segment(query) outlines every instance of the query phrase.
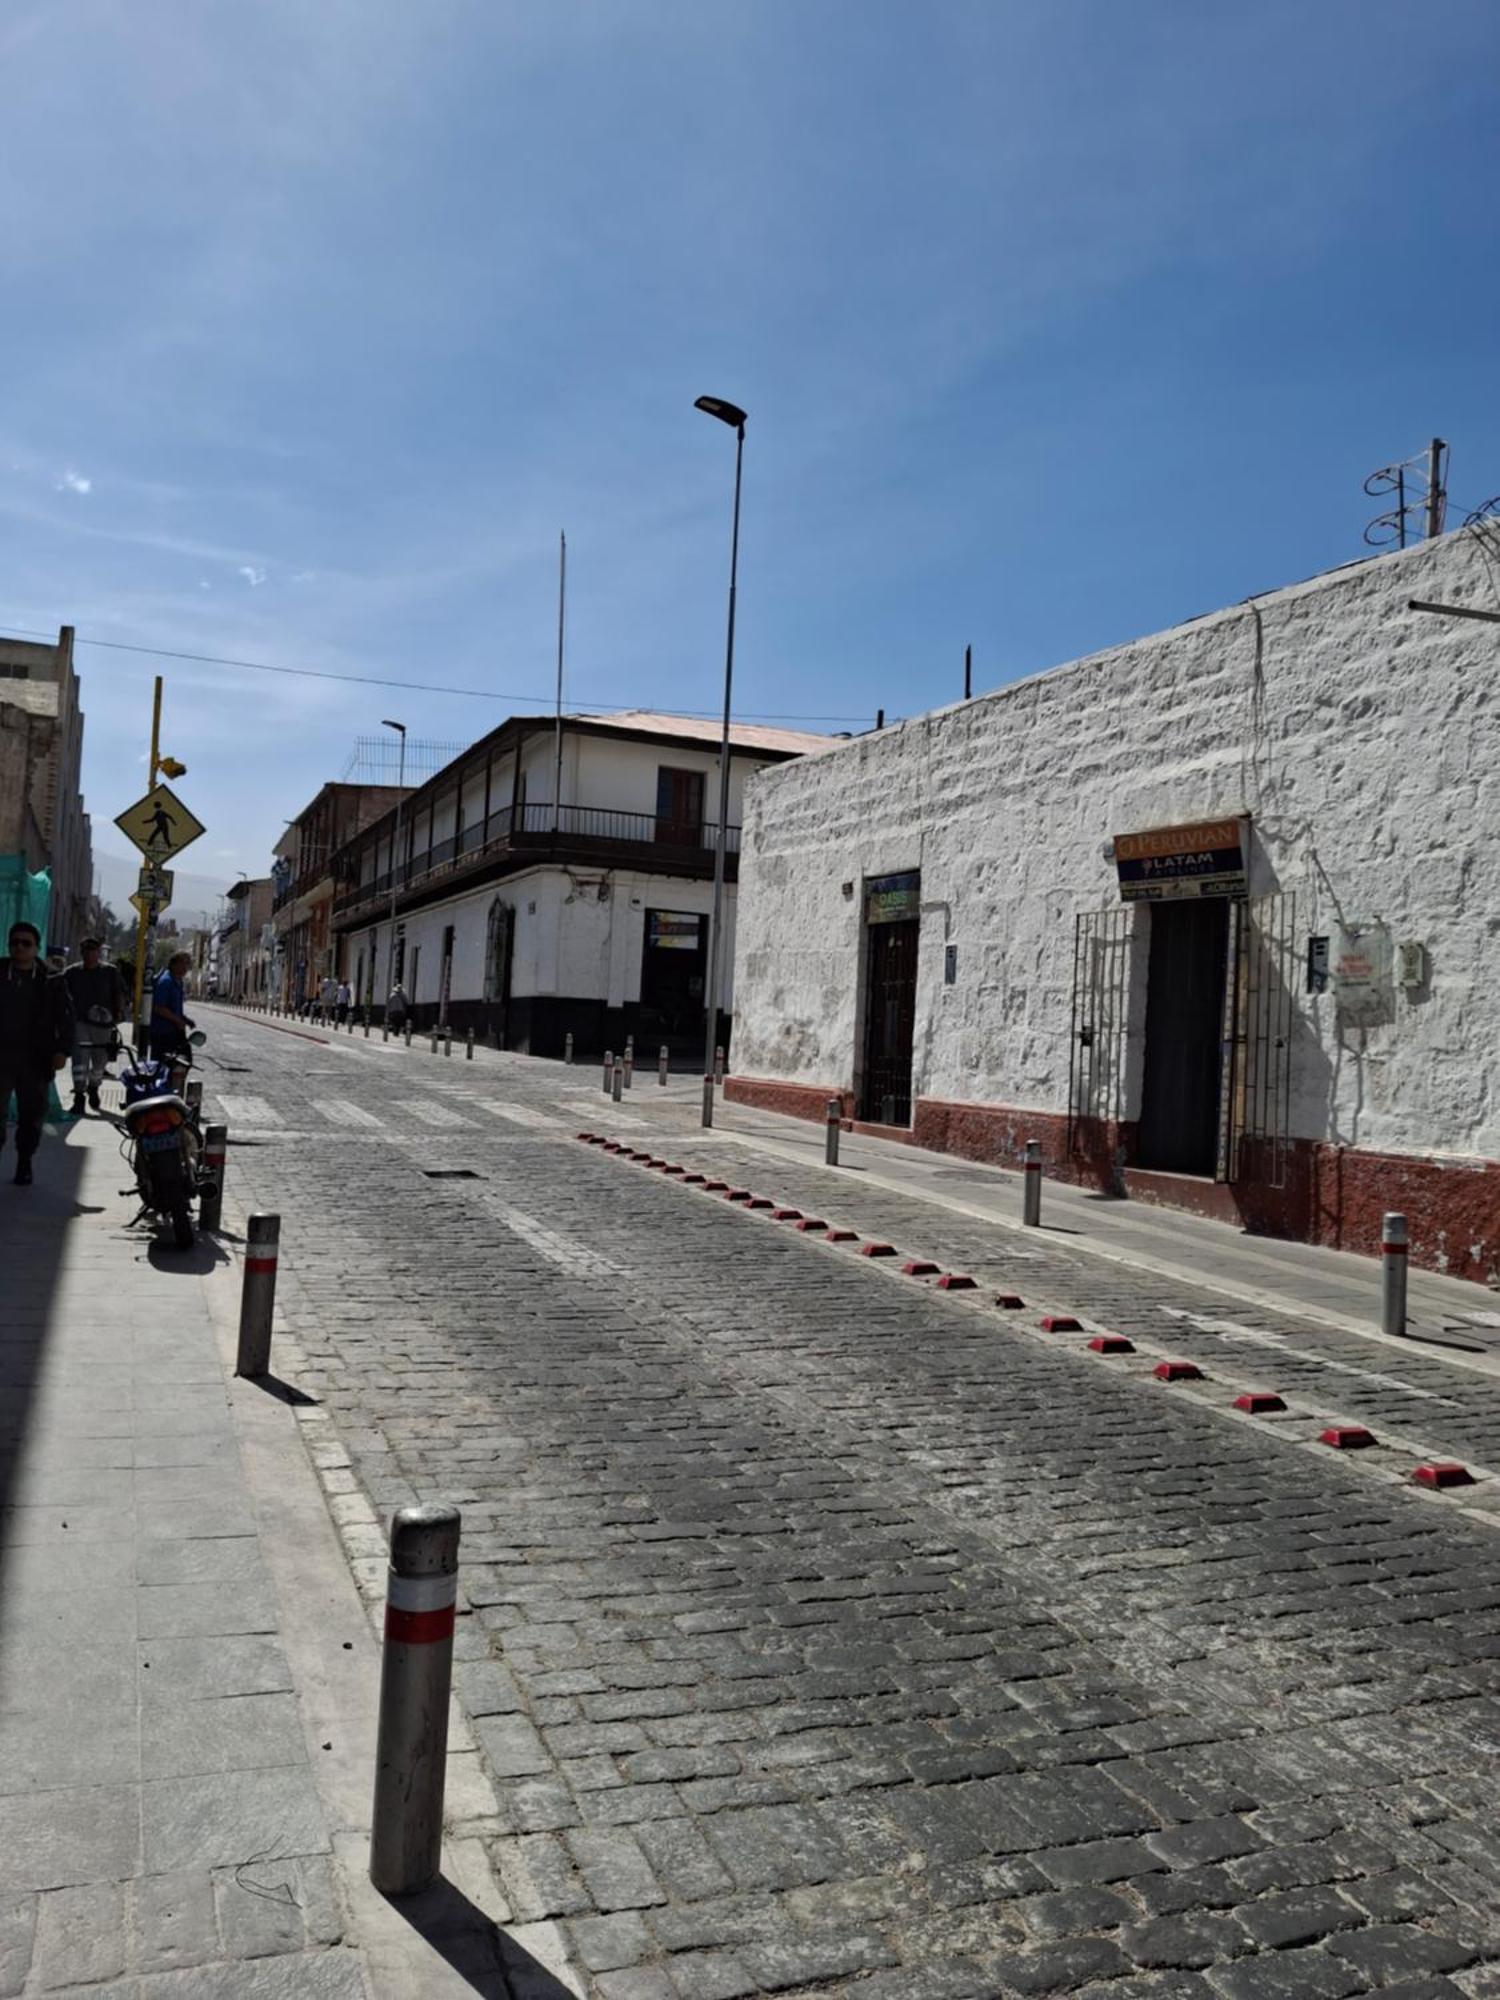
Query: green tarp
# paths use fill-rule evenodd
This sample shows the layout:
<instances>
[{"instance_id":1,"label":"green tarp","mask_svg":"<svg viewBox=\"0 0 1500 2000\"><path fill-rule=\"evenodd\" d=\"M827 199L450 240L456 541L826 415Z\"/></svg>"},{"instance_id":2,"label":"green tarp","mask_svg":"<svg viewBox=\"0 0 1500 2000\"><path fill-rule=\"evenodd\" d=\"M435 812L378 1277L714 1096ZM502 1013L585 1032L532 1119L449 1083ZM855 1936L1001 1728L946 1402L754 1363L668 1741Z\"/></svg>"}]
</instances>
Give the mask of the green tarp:
<instances>
[{"instance_id":1,"label":"green tarp","mask_svg":"<svg viewBox=\"0 0 1500 2000\"><path fill-rule=\"evenodd\" d=\"M24 854L0 855L0 940L7 938L11 925L18 921L26 921L35 925L41 934L44 955L48 945L47 924L51 895L50 871L45 869L34 873L27 870ZM49 1094L48 1118L57 1121L64 1116L55 1084ZM14 1098L5 1109L7 1126L15 1120Z\"/></svg>"}]
</instances>

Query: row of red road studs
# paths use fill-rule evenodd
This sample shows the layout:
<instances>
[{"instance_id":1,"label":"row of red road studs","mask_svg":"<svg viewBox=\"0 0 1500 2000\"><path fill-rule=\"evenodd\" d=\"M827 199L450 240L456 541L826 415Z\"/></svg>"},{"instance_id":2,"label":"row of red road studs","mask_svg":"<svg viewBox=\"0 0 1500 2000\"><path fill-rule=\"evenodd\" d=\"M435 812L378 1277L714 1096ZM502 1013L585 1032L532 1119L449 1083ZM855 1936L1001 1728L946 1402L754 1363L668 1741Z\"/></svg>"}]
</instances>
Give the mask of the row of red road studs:
<instances>
[{"instance_id":1,"label":"row of red road studs","mask_svg":"<svg viewBox=\"0 0 1500 2000\"><path fill-rule=\"evenodd\" d=\"M746 1190L587 1131L577 1134L579 1141L641 1165L749 1211L768 1213L771 1220L792 1225L800 1233L821 1235L826 1242L837 1244L859 1243L858 1255L871 1259L896 1258L895 1246L880 1240L861 1241L857 1231L829 1226L827 1221ZM1454 1461L1434 1461L1418 1465L1411 1475L1415 1483L1434 1491L1476 1483L1466 1467ZM971 1276L947 1272L930 1259L910 1258L900 1265L903 1277L934 1280L934 1288L948 1292L979 1289ZM1377 1444L1371 1431L1359 1425L1330 1425L1319 1433L1319 1442L1335 1450L1357 1450ZM1274 1391L1245 1391L1234 1398L1233 1408L1251 1416L1286 1411L1285 1399ZM1165 1384L1203 1380L1201 1367L1189 1360L1166 1358L1154 1364L1152 1376ZM1121 1334L1097 1334L1087 1340L1087 1348L1102 1356L1122 1356L1136 1352L1133 1342ZM1083 1325L1074 1315L1048 1312L1037 1320L1041 1330L1054 1333L1084 1332ZM1025 1310L1025 1301L1018 1293L997 1293L994 1305L1003 1310Z\"/></svg>"}]
</instances>

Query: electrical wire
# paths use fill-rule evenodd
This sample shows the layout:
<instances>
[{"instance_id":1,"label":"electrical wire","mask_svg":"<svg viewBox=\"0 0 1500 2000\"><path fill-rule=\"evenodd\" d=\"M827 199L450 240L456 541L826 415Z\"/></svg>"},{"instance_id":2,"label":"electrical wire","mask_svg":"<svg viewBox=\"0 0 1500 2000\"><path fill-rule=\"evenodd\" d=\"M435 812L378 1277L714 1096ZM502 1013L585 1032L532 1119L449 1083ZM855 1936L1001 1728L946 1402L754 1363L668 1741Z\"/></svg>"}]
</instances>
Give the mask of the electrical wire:
<instances>
[{"instance_id":1,"label":"electrical wire","mask_svg":"<svg viewBox=\"0 0 1500 2000\"><path fill-rule=\"evenodd\" d=\"M89 638L75 632L75 644L145 655L158 658L351 684L368 685L485 700L536 705L551 711L555 697L530 695L287 666L251 660L178 651L131 643ZM741 722L774 722L783 721L838 722L863 721L861 717L849 715L769 714L740 714ZM589 712L616 711L624 714L641 710L643 703L588 703ZM651 711L714 720L722 711L690 710ZM12 636L52 639L53 633L11 625Z\"/></svg>"}]
</instances>

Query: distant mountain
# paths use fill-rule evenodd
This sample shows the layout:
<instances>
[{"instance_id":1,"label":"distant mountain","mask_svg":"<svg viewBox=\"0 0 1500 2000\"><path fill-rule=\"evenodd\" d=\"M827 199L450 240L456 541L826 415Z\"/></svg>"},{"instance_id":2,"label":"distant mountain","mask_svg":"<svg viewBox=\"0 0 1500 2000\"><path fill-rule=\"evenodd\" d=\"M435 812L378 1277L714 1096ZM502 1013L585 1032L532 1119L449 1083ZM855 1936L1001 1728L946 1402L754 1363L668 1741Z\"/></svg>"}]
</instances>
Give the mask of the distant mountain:
<instances>
[{"instance_id":1,"label":"distant mountain","mask_svg":"<svg viewBox=\"0 0 1500 2000\"><path fill-rule=\"evenodd\" d=\"M174 918L181 927L192 927L210 922L235 875L221 877L186 872L179 869L174 871L174 900L165 914ZM129 897L135 891L140 865L140 857L106 852L96 847L93 856L101 896L122 919L130 914Z\"/></svg>"}]
</instances>

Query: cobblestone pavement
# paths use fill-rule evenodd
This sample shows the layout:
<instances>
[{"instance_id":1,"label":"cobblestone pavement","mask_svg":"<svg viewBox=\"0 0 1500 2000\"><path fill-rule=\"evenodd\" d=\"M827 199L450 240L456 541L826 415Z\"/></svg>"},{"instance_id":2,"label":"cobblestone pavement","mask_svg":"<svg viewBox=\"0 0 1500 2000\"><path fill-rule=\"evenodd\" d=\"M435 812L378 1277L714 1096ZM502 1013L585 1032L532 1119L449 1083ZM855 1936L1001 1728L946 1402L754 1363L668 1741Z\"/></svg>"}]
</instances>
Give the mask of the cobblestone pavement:
<instances>
[{"instance_id":1,"label":"cobblestone pavement","mask_svg":"<svg viewBox=\"0 0 1500 2000\"><path fill-rule=\"evenodd\" d=\"M499 1800L483 1830L517 1920L559 1919L587 1990L606 2000L726 2000L738 1994L1179 1996L1500 1995L1500 1860L1492 1807L1500 1712L1500 1552L1486 1479L1456 1495L1418 1493L1404 1477L1420 1451L1493 1461L1500 1383L1429 1354L1406 1354L1084 1260L893 1193L833 1181L685 1126L673 1158L984 1281L952 1296L576 1141L578 1127L613 1115L583 1074L506 1058L466 1065L357 1040L323 1044L217 1014L209 1082L231 1117L233 1199L283 1214L283 1304L317 1395L375 1509L440 1496L463 1506L466 1600L457 1677ZM1033 1303L1076 1311L1144 1343L1120 1362L1034 1329ZM1147 1343L1201 1360L1207 1380L1182 1390L1149 1379ZM1271 1423L1238 1417L1230 1390L1279 1387L1294 1408ZM1331 1418L1368 1423L1382 1442L1354 1455L1312 1441ZM1026 1311L995 1311L998 1286L1025 1294Z\"/></svg>"}]
</instances>

